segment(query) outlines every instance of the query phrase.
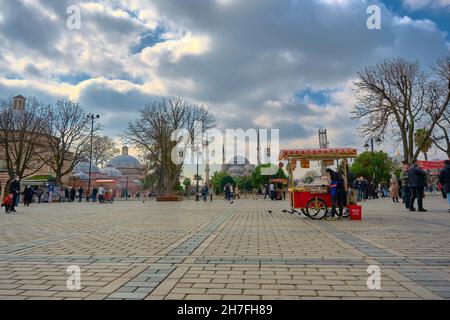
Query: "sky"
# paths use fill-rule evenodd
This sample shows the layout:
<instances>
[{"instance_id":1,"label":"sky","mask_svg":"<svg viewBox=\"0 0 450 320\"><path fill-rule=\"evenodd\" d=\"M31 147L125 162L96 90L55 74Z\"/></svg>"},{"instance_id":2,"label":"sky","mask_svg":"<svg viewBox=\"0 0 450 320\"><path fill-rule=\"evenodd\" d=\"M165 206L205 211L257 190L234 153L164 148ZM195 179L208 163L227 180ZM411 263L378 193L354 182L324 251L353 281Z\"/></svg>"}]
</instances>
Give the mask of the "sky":
<instances>
[{"instance_id":1,"label":"sky","mask_svg":"<svg viewBox=\"0 0 450 320\"><path fill-rule=\"evenodd\" d=\"M406 0L384 1L344 0L174 0L0 0L0 96L24 95L35 96L49 103L65 98L80 102L88 112L100 114L105 133L117 139L124 133L128 122L136 118L139 110L149 103L164 96L180 96L192 102L208 106L217 119L219 129L280 128L281 148L298 148L317 147L317 129L327 127L331 147L352 146L361 149L365 143L356 135L357 121L350 119L355 100L352 84L358 70L387 58L399 56L420 61L425 67L448 54L450 47L450 0ZM366 25L368 6L376 4L381 8L381 30L369 30ZM75 4L81 9L81 29L69 29L67 7ZM396 152L396 143L387 142L377 148Z\"/></svg>"}]
</instances>

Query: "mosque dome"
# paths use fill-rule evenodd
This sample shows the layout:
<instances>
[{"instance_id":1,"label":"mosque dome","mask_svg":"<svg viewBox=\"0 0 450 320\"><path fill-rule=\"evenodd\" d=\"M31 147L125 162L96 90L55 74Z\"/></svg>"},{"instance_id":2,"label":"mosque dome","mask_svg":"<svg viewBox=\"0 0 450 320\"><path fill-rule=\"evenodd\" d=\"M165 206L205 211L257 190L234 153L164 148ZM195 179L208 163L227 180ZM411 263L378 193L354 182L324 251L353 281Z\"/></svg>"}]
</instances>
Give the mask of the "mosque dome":
<instances>
[{"instance_id":1,"label":"mosque dome","mask_svg":"<svg viewBox=\"0 0 450 320\"><path fill-rule=\"evenodd\" d=\"M128 147L123 147L122 151L122 155L114 157L107 165L116 168L137 169L141 168L141 164L140 163L137 159L133 157L128 154Z\"/></svg>"},{"instance_id":2,"label":"mosque dome","mask_svg":"<svg viewBox=\"0 0 450 320\"><path fill-rule=\"evenodd\" d=\"M89 173L89 163L87 162L80 162L74 167L73 172L76 173ZM92 164L91 171L91 173L102 173L102 172L96 165Z\"/></svg>"},{"instance_id":3,"label":"mosque dome","mask_svg":"<svg viewBox=\"0 0 450 320\"><path fill-rule=\"evenodd\" d=\"M111 165L109 164L104 168L103 172L110 177L121 177L124 175L122 175L121 171L115 168Z\"/></svg>"},{"instance_id":4,"label":"mosque dome","mask_svg":"<svg viewBox=\"0 0 450 320\"><path fill-rule=\"evenodd\" d=\"M239 166L234 166L227 170L228 174L232 175L233 176L241 176L245 174L246 172L247 171L243 168Z\"/></svg>"},{"instance_id":5,"label":"mosque dome","mask_svg":"<svg viewBox=\"0 0 450 320\"><path fill-rule=\"evenodd\" d=\"M227 164L232 165L249 165L250 163L250 162L247 158L238 155L238 156L233 157L233 159Z\"/></svg>"},{"instance_id":6,"label":"mosque dome","mask_svg":"<svg viewBox=\"0 0 450 320\"><path fill-rule=\"evenodd\" d=\"M80 180L85 180L83 181L89 180L89 175L85 173L81 172L79 173L74 174L74 176L72 177L78 178Z\"/></svg>"}]
</instances>

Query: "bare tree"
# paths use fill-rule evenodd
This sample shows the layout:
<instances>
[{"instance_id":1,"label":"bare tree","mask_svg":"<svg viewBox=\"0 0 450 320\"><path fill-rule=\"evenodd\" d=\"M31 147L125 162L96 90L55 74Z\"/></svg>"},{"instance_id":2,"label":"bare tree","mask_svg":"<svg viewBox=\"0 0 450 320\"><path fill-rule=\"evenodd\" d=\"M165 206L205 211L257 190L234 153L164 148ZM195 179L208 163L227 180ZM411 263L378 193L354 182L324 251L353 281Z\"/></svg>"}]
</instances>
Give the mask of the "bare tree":
<instances>
[{"instance_id":1,"label":"bare tree","mask_svg":"<svg viewBox=\"0 0 450 320\"><path fill-rule=\"evenodd\" d=\"M195 122L202 122L204 131L212 127L215 121L213 117L206 108L191 104L184 100L179 98L171 98L153 102L140 111L140 117L136 120L128 124L128 128L124 139L142 150L147 156L148 160L151 164L151 170L150 174L156 175L161 193L170 194L172 193L176 184L179 180L183 169L183 164L177 164L172 161L172 151L177 144L177 142L171 140L173 132L180 129L187 129L194 137Z\"/></svg>"},{"instance_id":2,"label":"bare tree","mask_svg":"<svg viewBox=\"0 0 450 320\"><path fill-rule=\"evenodd\" d=\"M449 160L450 158L450 132L449 134L450 128L450 108L444 115L442 120L437 124L437 128L433 136L433 140L436 147L440 150L446 153L446 154Z\"/></svg>"},{"instance_id":3,"label":"bare tree","mask_svg":"<svg viewBox=\"0 0 450 320\"><path fill-rule=\"evenodd\" d=\"M405 160L409 162L417 158L423 148L423 144L428 141L449 106L450 100L450 56L438 62L431 68L432 74L430 75L421 70L419 63L410 61L400 58L387 60L373 67L366 68L358 73L358 79L355 83L356 91L359 102L354 111L354 118L364 122L359 129L363 136L374 135L384 138L391 138L396 142L402 142ZM427 131L422 137L422 141L416 145L414 137L417 128L423 128L427 127Z\"/></svg>"},{"instance_id":4,"label":"bare tree","mask_svg":"<svg viewBox=\"0 0 450 320\"><path fill-rule=\"evenodd\" d=\"M84 109L80 104L65 100L60 100L53 106L48 107L48 122L46 136L48 148L51 157L48 163L54 172L57 185L62 185L62 177L72 172L74 167L81 161L86 151L90 136L89 125L89 120Z\"/></svg>"},{"instance_id":5,"label":"bare tree","mask_svg":"<svg viewBox=\"0 0 450 320\"><path fill-rule=\"evenodd\" d=\"M93 140L92 151L93 151L92 155L93 163L97 166L103 167L116 155L120 152L120 151L113 139L107 136L94 135Z\"/></svg>"},{"instance_id":6,"label":"bare tree","mask_svg":"<svg viewBox=\"0 0 450 320\"><path fill-rule=\"evenodd\" d=\"M12 97L0 100L0 146L3 152L0 156L6 166L9 177L5 190L7 190L11 181L17 176L22 179L33 175L42 169L46 163L43 159L49 160L50 156L48 152L46 135L47 129L47 106L33 97L28 98L22 108L18 109L14 107L14 101Z\"/></svg>"}]
</instances>

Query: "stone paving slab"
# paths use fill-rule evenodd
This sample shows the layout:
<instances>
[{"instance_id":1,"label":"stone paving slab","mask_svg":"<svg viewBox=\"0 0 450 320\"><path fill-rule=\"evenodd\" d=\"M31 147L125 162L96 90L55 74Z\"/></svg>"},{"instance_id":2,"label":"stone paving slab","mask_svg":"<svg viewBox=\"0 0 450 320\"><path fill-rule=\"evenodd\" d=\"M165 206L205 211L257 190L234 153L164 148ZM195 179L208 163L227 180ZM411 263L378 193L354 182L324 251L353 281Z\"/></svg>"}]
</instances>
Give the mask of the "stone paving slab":
<instances>
[{"instance_id":1,"label":"stone paving slab","mask_svg":"<svg viewBox=\"0 0 450 320\"><path fill-rule=\"evenodd\" d=\"M0 299L84 299L137 300L210 299L214 300L323 299L450 299L450 219L444 199L427 197L426 203L430 212L426 214L406 212L402 207L387 200L377 200L366 202L363 210L364 220L360 222L342 221L312 221L304 217L282 213L289 203L283 202L241 200L231 204L221 200L210 203L187 201L181 203L131 202L119 202L112 205L77 203L71 204L33 205L29 208L19 207L18 213L13 215L0 214ZM81 268L81 290L70 290L66 284L68 278L67 267L76 265ZM381 290L370 290L367 286L368 273L366 268L372 265L379 266L381 273Z\"/></svg>"}]
</instances>

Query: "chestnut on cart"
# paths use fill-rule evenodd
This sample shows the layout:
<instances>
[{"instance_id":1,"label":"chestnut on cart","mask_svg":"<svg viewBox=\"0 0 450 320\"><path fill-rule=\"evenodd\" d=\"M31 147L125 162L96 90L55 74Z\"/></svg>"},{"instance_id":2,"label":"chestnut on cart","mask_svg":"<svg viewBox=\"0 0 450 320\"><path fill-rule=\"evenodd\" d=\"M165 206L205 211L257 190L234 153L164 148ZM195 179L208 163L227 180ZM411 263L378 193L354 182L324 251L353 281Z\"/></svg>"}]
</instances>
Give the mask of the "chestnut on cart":
<instances>
[{"instance_id":1,"label":"chestnut on cart","mask_svg":"<svg viewBox=\"0 0 450 320\"><path fill-rule=\"evenodd\" d=\"M347 197L347 206L349 203L349 189L347 169L348 159L352 159L356 158L358 154L357 149L351 148L332 148L328 149L297 149L281 150L280 155L280 161L288 161L287 169L289 176L289 185L290 205L293 212L299 212L298 209L306 216L312 219L317 220L325 218L332 206L331 190L327 182L323 180L313 181L309 184L305 184L295 187L293 174L297 167L297 162L301 162L302 168L309 168L310 161L316 161L323 162L323 166L332 166L338 159L344 162L343 170L344 186Z\"/></svg>"}]
</instances>

